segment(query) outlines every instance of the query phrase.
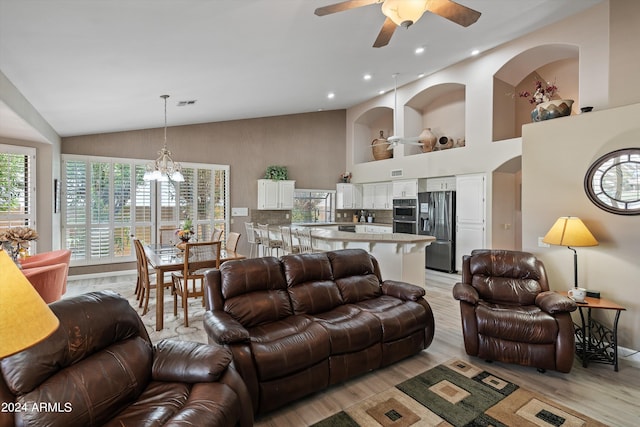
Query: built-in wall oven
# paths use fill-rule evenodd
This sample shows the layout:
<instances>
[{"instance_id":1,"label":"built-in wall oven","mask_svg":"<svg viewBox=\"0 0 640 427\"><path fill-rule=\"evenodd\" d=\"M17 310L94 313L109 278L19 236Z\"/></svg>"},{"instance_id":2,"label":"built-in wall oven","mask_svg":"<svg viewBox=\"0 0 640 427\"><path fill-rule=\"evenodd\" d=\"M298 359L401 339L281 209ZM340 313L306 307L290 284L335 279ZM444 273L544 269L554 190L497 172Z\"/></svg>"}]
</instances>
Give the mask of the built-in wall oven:
<instances>
[{"instance_id":1,"label":"built-in wall oven","mask_svg":"<svg viewBox=\"0 0 640 427\"><path fill-rule=\"evenodd\" d=\"M418 222L418 208L417 199L393 199L393 233L417 234L418 230L417 224Z\"/></svg>"}]
</instances>

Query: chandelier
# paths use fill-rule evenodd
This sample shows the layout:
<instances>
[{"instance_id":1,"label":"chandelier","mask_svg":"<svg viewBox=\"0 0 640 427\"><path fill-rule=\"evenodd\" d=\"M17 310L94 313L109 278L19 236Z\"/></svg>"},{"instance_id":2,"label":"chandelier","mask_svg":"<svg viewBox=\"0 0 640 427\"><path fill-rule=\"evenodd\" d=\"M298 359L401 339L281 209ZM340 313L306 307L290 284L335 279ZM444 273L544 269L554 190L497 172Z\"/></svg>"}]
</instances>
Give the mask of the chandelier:
<instances>
[{"instance_id":1,"label":"chandelier","mask_svg":"<svg viewBox=\"0 0 640 427\"><path fill-rule=\"evenodd\" d=\"M162 182L172 181L177 182L184 182L184 177L181 172L181 165L173 160L171 157L171 153L167 148L167 99L170 95L161 95L160 97L164 99L164 144L162 149L158 152L159 156L154 162L147 165L143 179L146 181L150 181L154 180Z\"/></svg>"}]
</instances>

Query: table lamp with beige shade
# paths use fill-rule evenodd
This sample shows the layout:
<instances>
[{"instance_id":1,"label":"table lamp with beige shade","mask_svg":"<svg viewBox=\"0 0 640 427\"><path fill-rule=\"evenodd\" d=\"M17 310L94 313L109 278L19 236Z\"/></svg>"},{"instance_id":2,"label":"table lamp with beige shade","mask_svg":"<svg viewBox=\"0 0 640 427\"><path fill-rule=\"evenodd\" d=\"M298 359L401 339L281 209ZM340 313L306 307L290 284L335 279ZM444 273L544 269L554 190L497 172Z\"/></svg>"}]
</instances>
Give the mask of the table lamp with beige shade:
<instances>
[{"instance_id":1,"label":"table lamp with beige shade","mask_svg":"<svg viewBox=\"0 0 640 427\"><path fill-rule=\"evenodd\" d=\"M574 287L578 288L577 252L573 247L580 247L597 246L598 242L580 218L576 217L567 216L558 218L554 224L544 237L542 242L554 245L565 246L574 252Z\"/></svg>"},{"instance_id":2,"label":"table lamp with beige shade","mask_svg":"<svg viewBox=\"0 0 640 427\"><path fill-rule=\"evenodd\" d=\"M34 345L47 338L57 330L59 325L59 320L43 300L14 262L5 251L0 250L0 359L10 356Z\"/></svg>"}]
</instances>

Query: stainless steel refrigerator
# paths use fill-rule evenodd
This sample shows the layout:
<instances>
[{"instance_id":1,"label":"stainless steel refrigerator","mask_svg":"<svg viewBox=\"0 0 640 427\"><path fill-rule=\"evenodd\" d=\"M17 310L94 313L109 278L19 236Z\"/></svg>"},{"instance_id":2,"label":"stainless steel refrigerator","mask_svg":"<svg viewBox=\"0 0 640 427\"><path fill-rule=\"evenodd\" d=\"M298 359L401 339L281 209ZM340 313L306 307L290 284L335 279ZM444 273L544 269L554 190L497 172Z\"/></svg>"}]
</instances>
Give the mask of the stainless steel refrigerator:
<instances>
[{"instance_id":1,"label":"stainless steel refrigerator","mask_svg":"<svg viewBox=\"0 0 640 427\"><path fill-rule=\"evenodd\" d=\"M419 215L418 234L435 236L436 240L426 247L425 264L426 268L452 273L455 271L455 191L437 191L431 192L419 193Z\"/></svg>"}]
</instances>

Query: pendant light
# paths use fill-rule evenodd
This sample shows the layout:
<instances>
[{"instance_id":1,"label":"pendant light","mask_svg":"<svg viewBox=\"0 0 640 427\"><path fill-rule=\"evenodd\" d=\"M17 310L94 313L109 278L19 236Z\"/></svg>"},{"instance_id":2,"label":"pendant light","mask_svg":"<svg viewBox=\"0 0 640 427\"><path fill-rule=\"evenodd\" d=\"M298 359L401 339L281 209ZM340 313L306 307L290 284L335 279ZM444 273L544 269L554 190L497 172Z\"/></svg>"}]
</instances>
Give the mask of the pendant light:
<instances>
[{"instance_id":1,"label":"pendant light","mask_svg":"<svg viewBox=\"0 0 640 427\"><path fill-rule=\"evenodd\" d=\"M181 165L173 160L171 157L171 153L167 148L167 100L170 95L161 95L160 97L164 99L164 144L162 149L158 152L159 156L154 162L147 165L143 179L146 181L150 181L155 180L161 182L173 181L174 182L184 182L184 177L181 172Z\"/></svg>"}]
</instances>

